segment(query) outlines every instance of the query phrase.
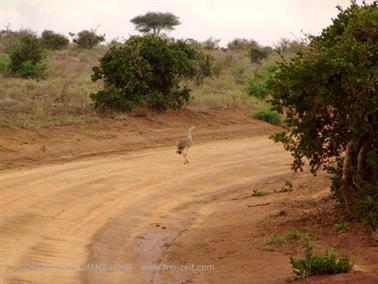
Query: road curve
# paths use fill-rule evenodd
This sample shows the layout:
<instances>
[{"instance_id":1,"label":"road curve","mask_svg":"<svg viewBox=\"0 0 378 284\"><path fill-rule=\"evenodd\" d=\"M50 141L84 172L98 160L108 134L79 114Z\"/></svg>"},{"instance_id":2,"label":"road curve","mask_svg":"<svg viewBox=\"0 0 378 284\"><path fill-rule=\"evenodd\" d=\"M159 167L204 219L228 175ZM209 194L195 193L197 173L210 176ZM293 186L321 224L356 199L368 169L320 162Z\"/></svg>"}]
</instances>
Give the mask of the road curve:
<instances>
[{"instance_id":1,"label":"road curve","mask_svg":"<svg viewBox=\"0 0 378 284\"><path fill-rule=\"evenodd\" d=\"M184 231L199 214L196 206L200 208L207 205L200 202L204 196L241 183L288 172L290 159L288 154L278 145L264 137L255 137L242 139L216 142L193 146L189 154L190 166L185 166L173 147L145 151L117 156L97 158L22 170L14 170L0 174L0 283L158 283L155 273L143 271L141 265L159 263L165 247L173 243L176 236ZM182 211L182 206L190 202L192 206L191 211Z\"/></svg>"}]
</instances>

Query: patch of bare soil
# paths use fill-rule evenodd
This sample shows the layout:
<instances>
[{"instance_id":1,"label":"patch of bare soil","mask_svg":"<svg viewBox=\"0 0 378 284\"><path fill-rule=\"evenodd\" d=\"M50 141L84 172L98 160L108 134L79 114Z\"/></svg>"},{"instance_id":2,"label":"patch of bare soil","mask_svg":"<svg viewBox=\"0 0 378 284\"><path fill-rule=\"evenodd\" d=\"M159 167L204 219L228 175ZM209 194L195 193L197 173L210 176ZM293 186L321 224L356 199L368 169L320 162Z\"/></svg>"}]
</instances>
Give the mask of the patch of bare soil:
<instances>
[{"instance_id":1,"label":"patch of bare soil","mask_svg":"<svg viewBox=\"0 0 378 284\"><path fill-rule=\"evenodd\" d=\"M0 162L10 166L49 164L0 172L0 283L236 283L284 283L293 276L289 263L289 255L301 255L301 241L294 240L267 247L262 243L274 234L294 229L303 232L312 231L316 249L334 248L337 253L350 255L354 262L354 270L346 274L310 278L315 283L377 283L378 252L376 244L362 226L354 225L345 233L337 234L332 229L334 222L341 222L333 199L329 198L328 178L323 175L315 178L306 173L299 174L292 180L294 191L281 193L284 181L292 179L290 171L290 155L279 145L266 138L266 134L274 130L272 126L252 119L246 111L226 111L217 113L165 113L155 117L130 118L125 121L104 121L100 123L35 129L1 129ZM190 166L186 166L175 152L175 143L186 131L187 125L199 125L194 135L194 144L189 153ZM251 196L254 189L257 195L264 191L270 194L260 196ZM127 152L136 149L144 151Z\"/></svg>"},{"instance_id":2,"label":"patch of bare soil","mask_svg":"<svg viewBox=\"0 0 378 284\"><path fill-rule=\"evenodd\" d=\"M12 168L53 162L66 161L75 159L108 154L116 154L144 149L175 145L179 138L186 135L187 128L193 125L197 126L194 134L194 138L197 144L212 141L254 136L269 133L278 128L251 118L250 110L244 109L204 112L195 112L188 110L176 111L169 111L158 114L148 113L115 119L103 119L89 123L74 123L65 125L37 128L20 128L0 127L0 169Z\"/></svg>"},{"instance_id":3,"label":"patch of bare soil","mask_svg":"<svg viewBox=\"0 0 378 284\"><path fill-rule=\"evenodd\" d=\"M284 174L261 179L247 186L241 185L233 190L212 194L200 217L176 239L167 252L163 262L173 264L195 264L212 265L214 269L203 267L181 273L174 271L161 272L155 276L156 283L165 283L165 281L177 281L181 283L284 283L294 281L294 283L378 283L378 245L367 230L360 224L353 224L347 232L337 234L333 228L334 223L349 222L342 218L333 198L331 198L326 175L314 177L309 174L298 174L292 179L292 175ZM300 233L312 233L315 252L322 253L327 249L332 249L339 255L348 255L354 264L352 271L344 274L320 276L302 280L295 280L289 262L289 256L302 257L302 242L299 238L282 242L269 242L274 234L282 235L291 230L295 230ZM290 192L280 192L286 180L292 180L294 190ZM250 196L254 189L266 191L267 195L260 197Z\"/></svg>"}]
</instances>

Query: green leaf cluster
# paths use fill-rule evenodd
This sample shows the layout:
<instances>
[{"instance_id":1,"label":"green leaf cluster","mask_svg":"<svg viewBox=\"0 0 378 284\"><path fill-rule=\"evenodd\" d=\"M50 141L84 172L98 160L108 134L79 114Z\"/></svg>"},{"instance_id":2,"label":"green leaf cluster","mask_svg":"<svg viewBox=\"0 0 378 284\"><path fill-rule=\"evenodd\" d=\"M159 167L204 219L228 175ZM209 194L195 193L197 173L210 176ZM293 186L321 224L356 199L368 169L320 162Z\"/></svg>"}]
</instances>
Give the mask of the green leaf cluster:
<instances>
[{"instance_id":1,"label":"green leaf cluster","mask_svg":"<svg viewBox=\"0 0 378 284\"><path fill-rule=\"evenodd\" d=\"M201 56L197 51L183 41L169 41L160 37L152 35L145 36L134 36L130 38L122 45L112 47L100 60L100 64L93 68L92 80L97 80L102 79L104 83L104 88L98 92L91 95L96 107L110 108L121 111L129 111L138 106L142 106L159 111L167 109L179 109L189 100L190 90L180 84L185 80L194 78L197 73L198 67L198 61Z\"/></svg>"}]
</instances>

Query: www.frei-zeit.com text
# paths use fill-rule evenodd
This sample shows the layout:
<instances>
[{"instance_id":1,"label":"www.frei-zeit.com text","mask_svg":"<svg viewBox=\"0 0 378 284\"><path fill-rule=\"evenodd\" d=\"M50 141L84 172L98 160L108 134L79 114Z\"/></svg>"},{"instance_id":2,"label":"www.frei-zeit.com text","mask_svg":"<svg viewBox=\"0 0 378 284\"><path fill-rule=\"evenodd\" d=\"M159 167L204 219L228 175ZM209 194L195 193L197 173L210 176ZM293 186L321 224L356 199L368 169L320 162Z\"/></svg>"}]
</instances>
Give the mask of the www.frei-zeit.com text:
<instances>
[{"instance_id":1,"label":"www.frei-zeit.com text","mask_svg":"<svg viewBox=\"0 0 378 284\"><path fill-rule=\"evenodd\" d=\"M137 268L140 270L148 272L149 271L211 271L215 270L214 265L204 264L162 264L164 263L156 264L144 264L137 266L128 263L116 264L93 263L83 264L57 264L35 263L31 263L27 264L23 264L16 267L19 269L24 270L43 270L47 269L58 270L69 270L92 271L131 271Z\"/></svg>"}]
</instances>

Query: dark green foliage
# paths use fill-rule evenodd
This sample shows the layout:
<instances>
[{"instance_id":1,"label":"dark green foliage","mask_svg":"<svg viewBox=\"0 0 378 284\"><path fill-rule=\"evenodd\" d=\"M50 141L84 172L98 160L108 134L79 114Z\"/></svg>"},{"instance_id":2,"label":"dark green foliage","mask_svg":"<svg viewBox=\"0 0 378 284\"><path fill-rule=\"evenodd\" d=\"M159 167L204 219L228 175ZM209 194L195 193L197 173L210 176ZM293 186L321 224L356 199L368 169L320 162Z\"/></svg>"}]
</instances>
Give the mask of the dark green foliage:
<instances>
[{"instance_id":1,"label":"dark green foliage","mask_svg":"<svg viewBox=\"0 0 378 284\"><path fill-rule=\"evenodd\" d=\"M275 141L283 142L285 148L291 152L294 158L293 170L301 170L307 158L314 174L322 166L333 172L338 180L333 182L333 190L342 200L347 210L356 216L370 220L378 215L378 192L377 188L378 180L377 162L378 140L378 12L377 0L370 4L353 4L346 10L341 10L338 16L328 28L324 29L320 36L310 38L309 46L301 51L289 62L280 63L278 69L269 83L269 90L274 108L281 113L285 112L288 127L285 132L276 133L273 137ZM374 205L369 207L365 201L370 196Z\"/></svg>"},{"instance_id":2,"label":"dark green foliage","mask_svg":"<svg viewBox=\"0 0 378 284\"><path fill-rule=\"evenodd\" d=\"M249 53L251 62L254 64L260 64L263 59L267 58L268 54L268 53L267 49L260 47L256 46L256 47L251 48Z\"/></svg>"},{"instance_id":3,"label":"dark green foliage","mask_svg":"<svg viewBox=\"0 0 378 284\"><path fill-rule=\"evenodd\" d=\"M7 72L10 64L10 60L9 55L4 53L0 53L0 73L2 73Z\"/></svg>"},{"instance_id":4,"label":"dark green foliage","mask_svg":"<svg viewBox=\"0 0 378 284\"><path fill-rule=\"evenodd\" d=\"M197 60L197 68L195 80L197 85L199 85L203 83L205 77L208 77L213 75L214 71L214 58L210 55L208 54L198 53Z\"/></svg>"},{"instance_id":5,"label":"dark green foliage","mask_svg":"<svg viewBox=\"0 0 378 284\"><path fill-rule=\"evenodd\" d=\"M42 75L45 69L45 65L43 63L43 59L45 58L44 51L43 47L38 39L35 35L31 34L27 34L19 40L18 44L13 48L9 48L10 59L10 63L9 67L11 72L18 74L24 77L29 77L34 78L38 77Z\"/></svg>"},{"instance_id":6,"label":"dark green foliage","mask_svg":"<svg viewBox=\"0 0 378 284\"><path fill-rule=\"evenodd\" d=\"M91 95L96 107L116 109L122 111L129 111L133 109L137 106L143 106L154 110L177 109L181 108L185 102L189 101L190 90L181 86L181 82L186 79L190 79L194 78L198 69L197 65L198 61L202 56L191 47L182 41L177 41L173 42L154 35L149 35L142 37L138 36L134 36L129 39L122 45L112 47L100 60L100 65L93 68L92 80L104 79L104 89Z\"/></svg>"},{"instance_id":7,"label":"dark green foliage","mask_svg":"<svg viewBox=\"0 0 378 284\"><path fill-rule=\"evenodd\" d=\"M133 18L131 21L135 26L136 30L143 33L148 33L152 32L155 35L159 35L162 30L173 30L175 26L180 25L179 18L171 13L149 12L144 15L141 15Z\"/></svg>"},{"instance_id":8,"label":"dark green foliage","mask_svg":"<svg viewBox=\"0 0 378 284\"><path fill-rule=\"evenodd\" d=\"M276 111L273 111L267 108L263 108L258 110L254 113L254 117L255 117L266 122L276 125L280 125L282 121L281 115Z\"/></svg>"},{"instance_id":9,"label":"dark green foliage","mask_svg":"<svg viewBox=\"0 0 378 284\"><path fill-rule=\"evenodd\" d=\"M334 274L348 272L352 267L348 257L344 256L337 258L334 252L330 250L327 250L324 255L317 255L312 253L313 247L309 240L305 241L303 246L304 254L304 259L295 259L294 257L290 257L290 264L292 265L292 269L295 274L300 277L303 278L315 275L330 274Z\"/></svg>"},{"instance_id":10,"label":"dark green foliage","mask_svg":"<svg viewBox=\"0 0 378 284\"><path fill-rule=\"evenodd\" d=\"M52 50L56 50L63 49L68 46L69 42L68 38L67 38L63 35L54 32L49 30L44 30L46 31L43 31L40 39L43 46L48 49Z\"/></svg>"},{"instance_id":11,"label":"dark green foliage","mask_svg":"<svg viewBox=\"0 0 378 284\"><path fill-rule=\"evenodd\" d=\"M45 76L46 66L44 63L40 63L34 64L30 61L27 61L22 63L18 72L22 77L27 78L37 78Z\"/></svg>"},{"instance_id":12,"label":"dark green foliage","mask_svg":"<svg viewBox=\"0 0 378 284\"><path fill-rule=\"evenodd\" d=\"M347 223L338 223L334 224L333 228L335 232L339 233L343 233L347 232L350 228L349 224Z\"/></svg>"},{"instance_id":13,"label":"dark green foliage","mask_svg":"<svg viewBox=\"0 0 378 284\"><path fill-rule=\"evenodd\" d=\"M76 35L71 33L70 35L73 37L73 41L77 46L81 48L90 49L94 47L99 45L100 43L105 41L105 35L97 35L95 30L83 30Z\"/></svg>"},{"instance_id":14,"label":"dark green foliage","mask_svg":"<svg viewBox=\"0 0 378 284\"><path fill-rule=\"evenodd\" d=\"M265 100L268 96L269 94L267 86L267 82L273 78L274 74L274 73L278 68L279 67L275 64L271 64L264 70L260 76L256 76L255 78L249 78L247 82L246 90L248 94L248 95L258 98L256 99Z\"/></svg>"},{"instance_id":15,"label":"dark green foliage","mask_svg":"<svg viewBox=\"0 0 378 284\"><path fill-rule=\"evenodd\" d=\"M266 99L268 95L268 91L264 83L265 82L259 82L255 79L253 78L249 78L247 82L246 90L248 94L249 95L254 97L260 100L262 100Z\"/></svg>"}]
</instances>

